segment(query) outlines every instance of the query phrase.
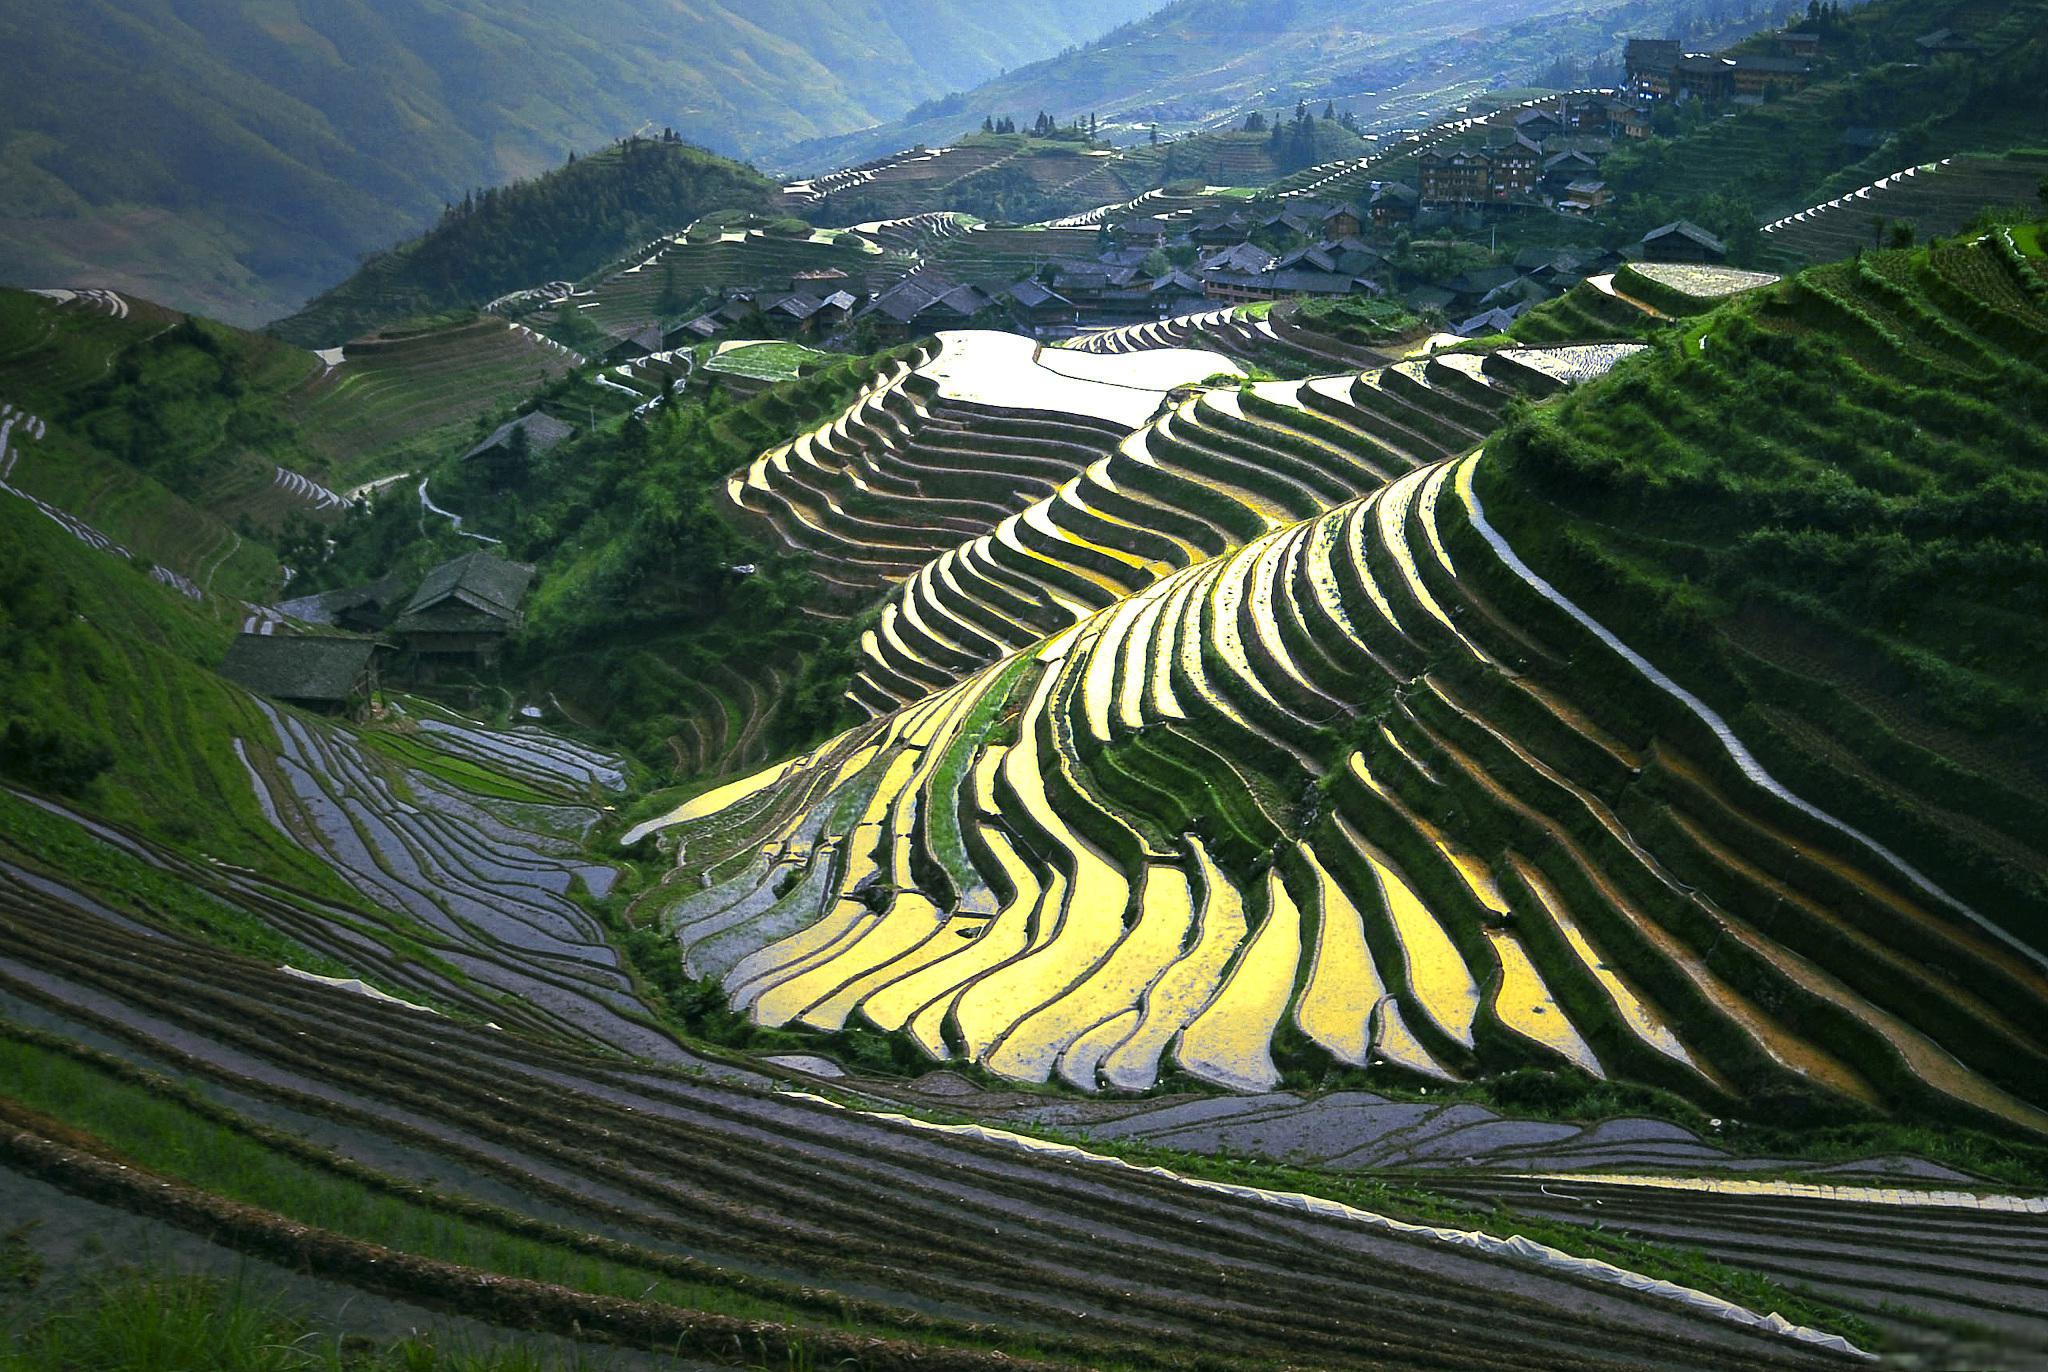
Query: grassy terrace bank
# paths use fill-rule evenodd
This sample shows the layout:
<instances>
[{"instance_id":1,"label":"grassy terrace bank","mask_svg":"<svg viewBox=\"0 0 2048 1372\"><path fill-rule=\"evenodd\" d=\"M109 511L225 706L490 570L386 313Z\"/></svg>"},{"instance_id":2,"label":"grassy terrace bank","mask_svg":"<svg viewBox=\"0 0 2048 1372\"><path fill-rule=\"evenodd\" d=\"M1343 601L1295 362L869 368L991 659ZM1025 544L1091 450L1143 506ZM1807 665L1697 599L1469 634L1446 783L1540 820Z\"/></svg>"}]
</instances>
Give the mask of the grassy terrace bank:
<instances>
[{"instance_id":1,"label":"grassy terrace bank","mask_svg":"<svg viewBox=\"0 0 2048 1372\"><path fill-rule=\"evenodd\" d=\"M1503 532L1540 572L1719 710L1782 777L1905 854L2037 948L2048 946L2048 814L2040 799L2048 765L2048 672L2033 640L2048 590L2039 532L2047 505L2048 308L2041 263L1996 234L1817 268L1669 334L1603 384L1520 418L1492 445L1480 486Z\"/></svg>"}]
</instances>

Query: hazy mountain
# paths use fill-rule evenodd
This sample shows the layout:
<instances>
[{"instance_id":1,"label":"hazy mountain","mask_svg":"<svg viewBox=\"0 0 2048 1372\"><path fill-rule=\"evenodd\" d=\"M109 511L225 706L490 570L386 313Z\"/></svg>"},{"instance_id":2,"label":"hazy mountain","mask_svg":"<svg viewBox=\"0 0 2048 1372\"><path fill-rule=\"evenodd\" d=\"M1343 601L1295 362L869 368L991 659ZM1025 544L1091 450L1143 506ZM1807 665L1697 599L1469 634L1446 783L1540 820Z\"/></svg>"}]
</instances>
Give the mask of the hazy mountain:
<instances>
[{"instance_id":1,"label":"hazy mountain","mask_svg":"<svg viewBox=\"0 0 2048 1372\"><path fill-rule=\"evenodd\" d=\"M0 52L7 55L6 99L0 101L0 281L110 285L243 323L273 317L348 274L362 254L422 230L466 189L528 177L633 129L672 127L694 142L736 156L892 119L919 102L1060 50L1154 7L1157 0L1049 0L1002 9L937 0L285 0L258 6L223 0L0 0Z\"/></svg>"},{"instance_id":2,"label":"hazy mountain","mask_svg":"<svg viewBox=\"0 0 2048 1372\"><path fill-rule=\"evenodd\" d=\"M1178 0L1127 24L1087 46L1018 69L920 107L881 127L797 144L769 158L777 168L814 171L920 142L942 143L991 114L1028 120L1041 108L1063 119L1093 112L1120 142L1143 138L1154 123L1167 133L1210 127L1254 109L1291 110L1297 100L1338 101L1372 127L1416 121L1491 85L1530 82L1560 58L1581 61L1619 51L1623 34L1664 34L1676 14L1739 13L1743 6L1724 0L1639 0L1591 6L1569 0L1439 0L1424 7L1396 0Z\"/></svg>"}]
</instances>

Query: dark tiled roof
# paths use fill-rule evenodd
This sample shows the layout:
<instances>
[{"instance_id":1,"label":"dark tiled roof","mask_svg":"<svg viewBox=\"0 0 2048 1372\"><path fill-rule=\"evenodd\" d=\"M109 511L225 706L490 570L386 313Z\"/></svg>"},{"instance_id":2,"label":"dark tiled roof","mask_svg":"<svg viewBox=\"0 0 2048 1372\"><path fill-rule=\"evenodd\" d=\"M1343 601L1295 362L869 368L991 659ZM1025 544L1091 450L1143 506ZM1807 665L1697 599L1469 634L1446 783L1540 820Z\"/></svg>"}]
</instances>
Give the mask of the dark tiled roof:
<instances>
[{"instance_id":1,"label":"dark tiled roof","mask_svg":"<svg viewBox=\"0 0 2048 1372\"><path fill-rule=\"evenodd\" d=\"M613 335L608 352L631 348L644 352L660 351L662 346L662 332L659 324L650 324L633 331Z\"/></svg>"},{"instance_id":2,"label":"dark tiled roof","mask_svg":"<svg viewBox=\"0 0 2048 1372\"><path fill-rule=\"evenodd\" d=\"M1032 279L1024 279L1008 288L1007 294L1019 304L1029 309L1049 304L1063 307L1070 306L1070 302L1053 290Z\"/></svg>"},{"instance_id":3,"label":"dark tiled roof","mask_svg":"<svg viewBox=\"0 0 2048 1372\"><path fill-rule=\"evenodd\" d=\"M931 304L928 309L956 314L963 318L971 317L994 303L992 297L971 284L953 287Z\"/></svg>"},{"instance_id":4,"label":"dark tiled roof","mask_svg":"<svg viewBox=\"0 0 2048 1372\"><path fill-rule=\"evenodd\" d=\"M900 323L909 323L929 305L954 288L954 283L926 273L917 273L906 277L874 298L866 312L879 313Z\"/></svg>"},{"instance_id":5,"label":"dark tiled roof","mask_svg":"<svg viewBox=\"0 0 2048 1372\"><path fill-rule=\"evenodd\" d=\"M405 583L399 575L393 574L365 584L331 590L280 602L276 607L281 613L310 624L332 625L339 615L352 610L390 606L402 600L405 594Z\"/></svg>"},{"instance_id":6,"label":"dark tiled roof","mask_svg":"<svg viewBox=\"0 0 2048 1372\"><path fill-rule=\"evenodd\" d=\"M1202 262L1201 267L1206 272L1260 273L1271 269L1274 260L1272 254L1250 243L1240 243L1213 255Z\"/></svg>"},{"instance_id":7,"label":"dark tiled roof","mask_svg":"<svg viewBox=\"0 0 2048 1372\"><path fill-rule=\"evenodd\" d=\"M244 633L234 641L220 667L221 675L251 691L291 701L337 702L346 701L364 673L377 646L375 640L364 638Z\"/></svg>"},{"instance_id":8,"label":"dark tiled roof","mask_svg":"<svg viewBox=\"0 0 2048 1372\"><path fill-rule=\"evenodd\" d=\"M1646 233L1640 241L1646 247L1672 236L1684 237L1716 253L1725 253L1726 247L1722 241L1697 225L1685 220L1678 220L1656 228Z\"/></svg>"},{"instance_id":9,"label":"dark tiled roof","mask_svg":"<svg viewBox=\"0 0 2048 1372\"><path fill-rule=\"evenodd\" d=\"M799 321L810 318L824 304L820 300L801 294L791 294L774 300L765 307L765 314L780 314Z\"/></svg>"},{"instance_id":10,"label":"dark tiled roof","mask_svg":"<svg viewBox=\"0 0 2048 1372\"><path fill-rule=\"evenodd\" d=\"M575 433L574 426L537 411L503 424L488 437L463 454L464 460L509 443L515 431L525 430L530 452L537 454L546 452Z\"/></svg>"},{"instance_id":11,"label":"dark tiled roof","mask_svg":"<svg viewBox=\"0 0 2048 1372\"><path fill-rule=\"evenodd\" d=\"M429 570L394 627L404 631L411 619L453 599L492 619L516 624L520 605L535 570L529 565L512 562L480 549Z\"/></svg>"}]
</instances>

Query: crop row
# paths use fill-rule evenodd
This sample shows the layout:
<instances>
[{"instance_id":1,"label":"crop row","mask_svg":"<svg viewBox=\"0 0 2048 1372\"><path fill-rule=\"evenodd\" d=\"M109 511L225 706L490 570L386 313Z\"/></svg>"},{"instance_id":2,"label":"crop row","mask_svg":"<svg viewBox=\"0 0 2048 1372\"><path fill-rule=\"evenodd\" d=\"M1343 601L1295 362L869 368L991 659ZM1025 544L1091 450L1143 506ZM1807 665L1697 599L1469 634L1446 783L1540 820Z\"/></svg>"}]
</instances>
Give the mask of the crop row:
<instances>
[{"instance_id":1,"label":"crop row","mask_svg":"<svg viewBox=\"0 0 2048 1372\"><path fill-rule=\"evenodd\" d=\"M4 1136L7 1165L97 1200L205 1233L268 1261L500 1323L553 1328L722 1360L754 1351L701 1337L706 1328L857 1355L863 1366L983 1367L990 1343L1020 1344L1055 1362L1196 1368L1268 1365L1625 1369L1806 1365L1796 1348L1670 1303L1595 1287L1476 1252L1179 1185L1163 1177L1082 1167L792 1098L735 1079L664 1071L307 986L175 938L143 938L63 901L23 918L0 889L10 960L0 971L0 1005L106 1047L86 1052L10 1028L10 1053L67 1054L102 1085L63 1102L72 1131L10 1113ZM151 1174L92 1163L128 1148ZM207 1149L165 1149L166 1130L210 1139ZM758 1322L739 1328L717 1311L737 1308ZM106 1129L102 1146L75 1129Z\"/></svg>"},{"instance_id":2,"label":"crop row","mask_svg":"<svg viewBox=\"0 0 2048 1372\"><path fill-rule=\"evenodd\" d=\"M790 768L770 787L814 787L794 827L831 812L761 903L741 881L722 898L749 913L720 925L717 969L735 1002L762 1023L902 1030L934 1057L962 1056L1019 1079L1142 1090L1166 1064L1240 1090L1270 1088L1298 1056L1448 1079L1525 1063L1653 1082L1723 1107L1772 1083L1801 1110L1956 1112L2005 1127L2048 1127L2041 1100L2040 971L1955 917L1877 853L1829 831L1731 761L1706 720L1642 705L1648 681L1590 694L1569 662L1606 650L1523 582L1501 549L1477 537L1469 463L1428 462L1380 489L1176 571L1022 650L1015 725L978 735L962 726L1004 667L989 667L895 715L872 760L820 791L815 767ZM932 835L949 812L996 911L968 899L934 852Z\"/></svg>"},{"instance_id":3,"label":"crop row","mask_svg":"<svg viewBox=\"0 0 2048 1372\"><path fill-rule=\"evenodd\" d=\"M958 540L980 535L1110 451L1125 429L1089 414L1003 407L947 396L920 371L944 357L929 353L881 374L849 409L820 427L764 454L727 482L733 503L767 521L783 546L810 556L814 572L828 585L849 594L866 594L917 569Z\"/></svg>"},{"instance_id":4,"label":"crop row","mask_svg":"<svg viewBox=\"0 0 2048 1372\"><path fill-rule=\"evenodd\" d=\"M1552 391L1584 350L1510 351L1491 360L1453 354L1300 383L1261 383L1238 390L1215 389L1187 398L1035 503L938 555L901 582L862 641L862 667L852 697L874 712L896 707L1149 585L1180 568L1223 554L1266 532L1326 510L1409 469L1467 449L1493 428L1514 394Z\"/></svg>"}]
</instances>

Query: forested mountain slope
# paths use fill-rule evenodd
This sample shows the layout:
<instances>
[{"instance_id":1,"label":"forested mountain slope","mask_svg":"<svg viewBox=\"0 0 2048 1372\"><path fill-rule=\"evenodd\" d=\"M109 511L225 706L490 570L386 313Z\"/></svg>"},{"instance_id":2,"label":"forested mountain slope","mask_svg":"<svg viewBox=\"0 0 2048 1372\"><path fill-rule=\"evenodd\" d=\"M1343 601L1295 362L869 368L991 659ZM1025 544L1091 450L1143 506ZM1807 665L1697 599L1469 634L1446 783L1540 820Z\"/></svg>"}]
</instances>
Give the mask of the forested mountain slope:
<instances>
[{"instance_id":1,"label":"forested mountain slope","mask_svg":"<svg viewBox=\"0 0 2048 1372\"><path fill-rule=\"evenodd\" d=\"M1717 0L1640 0L1592 8L1549 0L1450 0L1424 7L1369 0L1177 0L1149 17L1131 22L1082 49L1036 63L912 111L901 119L856 134L818 139L770 156L769 162L811 172L920 142L944 143L993 113L1027 119L1040 108L1065 119L1094 112L1118 142L1143 140L1154 123L1167 133L1217 126L1251 110L1291 109L1298 100L1349 106L1366 127L1389 127L1432 117L1464 97L1501 85L1532 82L1560 60L1619 62L1621 34L1662 33L1693 19L1716 23L1739 17L1743 9Z\"/></svg>"},{"instance_id":2,"label":"forested mountain slope","mask_svg":"<svg viewBox=\"0 0 2048 1372\"><path fill-rule=\"evenodd\" d=\"M370 258L359 270L274 327L281 336L308 346L328 347L395 320L481 305L501 294L557 279L576 279L663 232L678 230L709 210L751 210L766 207L776 188L752 169L680 141L634 138L520 184L485 191L447 212L430 231Z\"/></svg>"},{"instance_id":3,"label":"forested mountain slope","mask_svg":"<svg viewBox=\"0 0 2048 1372\"><path fill-rule=\"evenodd\" d=\"M359 255L416 232L467 188L521 179L638 128L672 126L695 142L742 157L778 143L868 126L925 99L1087 39L1152 7L1152 0L1051 0L1001 12L945 0L658 0L591 0L571 6L540 0L320 0L251 7L226 0L3 1L0 26L9 93L0 106L0 279L12 285L104 285L246 325L272 318L347 274Z\"/></svg>"}]
</instances>

